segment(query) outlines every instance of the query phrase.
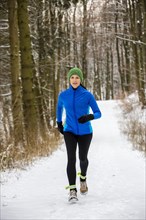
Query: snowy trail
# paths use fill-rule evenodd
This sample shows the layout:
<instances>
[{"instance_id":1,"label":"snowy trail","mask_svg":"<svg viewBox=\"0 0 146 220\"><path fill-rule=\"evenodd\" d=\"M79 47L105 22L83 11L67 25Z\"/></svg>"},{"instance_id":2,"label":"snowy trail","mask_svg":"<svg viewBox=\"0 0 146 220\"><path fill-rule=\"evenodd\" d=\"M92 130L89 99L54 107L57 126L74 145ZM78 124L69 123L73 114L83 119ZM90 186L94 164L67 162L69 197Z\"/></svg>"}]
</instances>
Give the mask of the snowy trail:
<instances>
[{"instance_id":1,"label":"snowy trail","mask_svg":"<svg viewBox=\"0 0 146 220\"><path fill-rule=\"evenodd\" d=\"M66 153L64 144L48 158L44 158L38 161L29 169L12 173L1 173L2 180L8 180L1 185L1 220L9 219L10 220L23 220L27 219L35 220L39 219L40 220L46 219L51 220L79 219L112 220L143 220L146 218L145 213L145 160L141 153L137 151L132 151L131 145L121 133L119 129L118 121L120 114L115 101L104 101L98 103L103 115L101 119L93 121L94 134L89 153L88 183L89 193L85 196L80 195L78 191L79 202L75 204L69 204L67 200L68 192L64 188L68 183L66 175ZM78 160L77 162L77 171L79 171ZM79 189L79 181L77 178L77 185Z\"/></svg>"}]
</instances>

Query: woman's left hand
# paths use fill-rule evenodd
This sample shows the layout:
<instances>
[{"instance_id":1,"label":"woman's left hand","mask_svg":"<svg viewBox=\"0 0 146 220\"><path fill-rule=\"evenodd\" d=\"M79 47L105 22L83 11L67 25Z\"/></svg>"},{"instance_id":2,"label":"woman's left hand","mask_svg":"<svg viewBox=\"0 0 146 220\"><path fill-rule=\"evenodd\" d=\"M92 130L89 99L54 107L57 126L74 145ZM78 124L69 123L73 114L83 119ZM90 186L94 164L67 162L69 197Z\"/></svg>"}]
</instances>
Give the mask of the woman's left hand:
<instances>
[{"instance_id":1,"label":"woman's left hand","mask_svg":"<svg viewBox=\"0 0 146 220\"><path fill-rule=\"evenodd\" d=\"M79 123L84 123L94 119L94 115L92 114L89 114L81 116L78 120Z\"/></svg>"}]
</instances>

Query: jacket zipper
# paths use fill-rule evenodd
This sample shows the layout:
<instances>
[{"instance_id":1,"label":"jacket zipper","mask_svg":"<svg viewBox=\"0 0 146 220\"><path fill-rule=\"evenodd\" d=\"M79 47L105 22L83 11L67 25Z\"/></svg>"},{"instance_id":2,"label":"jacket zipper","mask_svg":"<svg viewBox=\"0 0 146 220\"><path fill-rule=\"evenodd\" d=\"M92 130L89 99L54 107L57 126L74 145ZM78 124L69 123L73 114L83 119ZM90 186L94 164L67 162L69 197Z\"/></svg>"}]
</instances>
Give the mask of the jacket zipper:
<instances>
[{"instance_id":1,"label":"jacket zipper","mask_svg":"<svg viewBox=\"0 0 146 220\"><path fill-rule=\"evenodd\" d=\"M76 126L77 130L77 134L79 134L79 130L77 120L76 111L75 98L76 90L74 91L73 102L73 107L75 119Z\"/></svg>"}]
</instances>

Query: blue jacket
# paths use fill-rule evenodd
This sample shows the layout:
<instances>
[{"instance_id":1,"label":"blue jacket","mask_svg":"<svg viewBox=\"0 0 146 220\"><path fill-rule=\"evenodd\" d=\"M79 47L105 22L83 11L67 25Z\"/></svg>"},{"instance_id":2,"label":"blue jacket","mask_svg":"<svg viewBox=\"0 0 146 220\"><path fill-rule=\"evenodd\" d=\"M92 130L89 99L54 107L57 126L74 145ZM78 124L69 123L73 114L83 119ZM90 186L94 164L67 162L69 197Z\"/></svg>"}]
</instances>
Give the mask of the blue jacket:
<instances>
[{"instance_id":1,"label":"blue jacket","mask_svg":"<svg viewBox=\"0 0 146 220\"><path fill-rule=\"evenodd\" d=\"M57 111L57 122L61 122L62 120L63 109L65 109L66 117L65 123L64 126L64 132L71 132L77 135L80 135L89 134L93 132L92 127L90 121L86 122L87 123L82 124L78 122L78 118L86 114L90 114L89 113L90 106L92 110L94 115L94 119L100 118L101 117L101 113L99 109L96 101L93 95L87 90L81 86L80 86L76 89L75 89L71 86L66 90L62 92L61 92L58 98Z\"/></svg>"}]
</instances>

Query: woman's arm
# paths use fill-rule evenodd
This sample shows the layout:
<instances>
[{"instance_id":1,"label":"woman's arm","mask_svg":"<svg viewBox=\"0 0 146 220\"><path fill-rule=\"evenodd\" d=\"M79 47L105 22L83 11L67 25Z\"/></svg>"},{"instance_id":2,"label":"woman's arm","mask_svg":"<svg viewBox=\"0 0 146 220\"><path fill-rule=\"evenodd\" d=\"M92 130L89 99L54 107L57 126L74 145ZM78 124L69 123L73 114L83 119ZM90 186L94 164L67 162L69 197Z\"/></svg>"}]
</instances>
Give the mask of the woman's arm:
<instances>
[{"instance_id":1,"label":"woman's arm","mask_svg":"<svg viewBox=\"0 0 146 220\"><path fill-rule=\"evenodd\" d=\"M61 93L58 98L58 100L56 112L56 120L57 122L61 122L62 121L63 107L63 103L61 97Z\"/></svg>"},{"instance_id":2,"label":"woman's arm","mask_svg":"<svg viewBox=\"0 0 146 220\"><path fill-rule=\"evenodd\" d=\"M90 97L91 96L89 101L89 105L91 108L93 112L93 114L88 114L81 116L78 120L79 123L84 123L94 119L97 119L101 117L101 112L93 95L90 93Z\"/></svg>"},{"instance_id":3,"label":"woman's arm","mask_svg":"<svg viewBox=\"0 0 146 220\"><path fill-rule=\"evenodd\" d=\"M94 118L95 119L97 119L101 117L102 115L100 110L95 99L93 95L91 93L91 97L89 103L89 104L93 112Z\"/></svg>"}]
</instances>

